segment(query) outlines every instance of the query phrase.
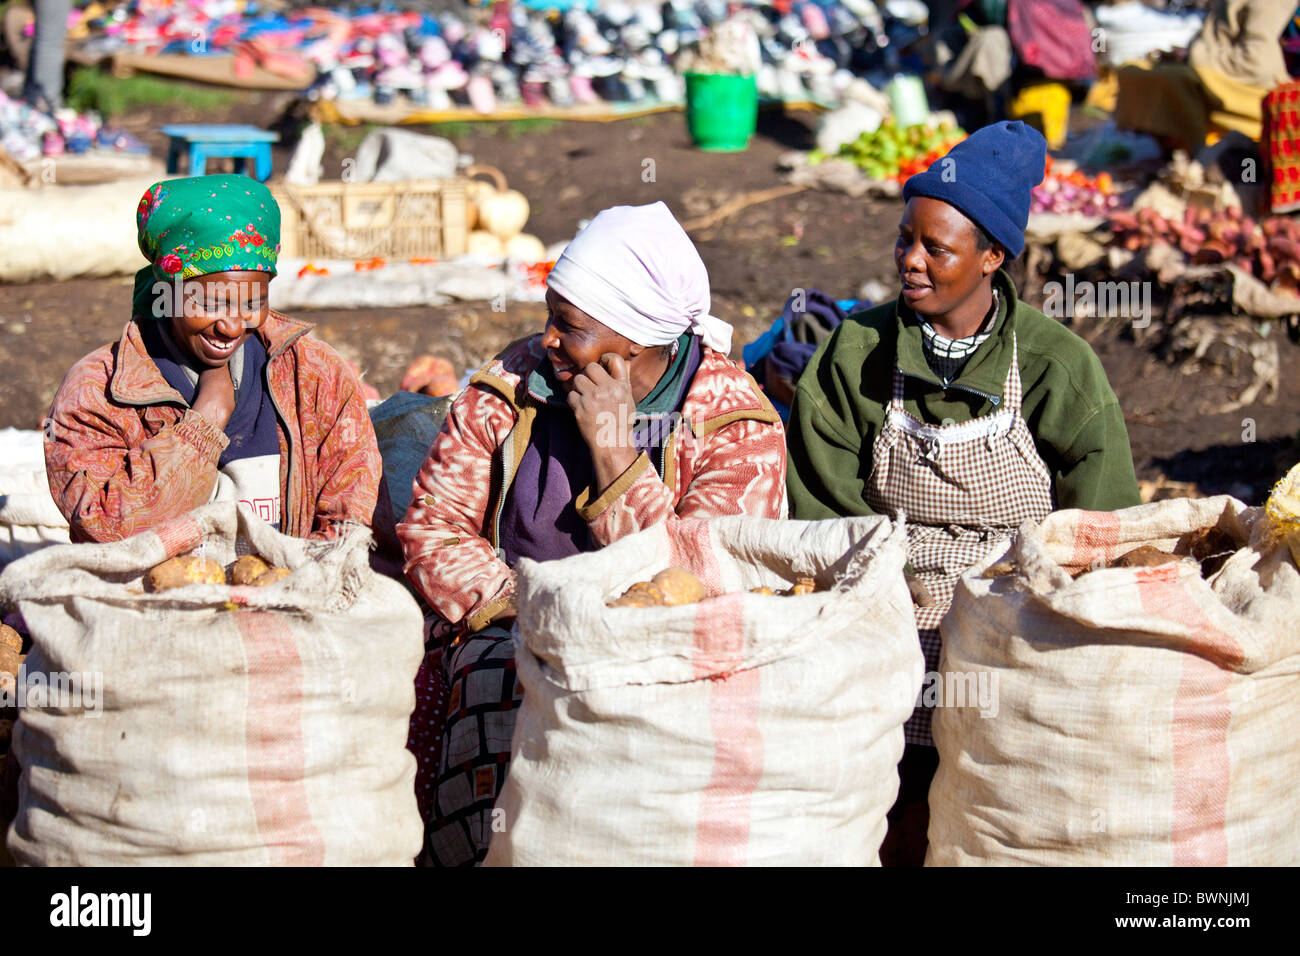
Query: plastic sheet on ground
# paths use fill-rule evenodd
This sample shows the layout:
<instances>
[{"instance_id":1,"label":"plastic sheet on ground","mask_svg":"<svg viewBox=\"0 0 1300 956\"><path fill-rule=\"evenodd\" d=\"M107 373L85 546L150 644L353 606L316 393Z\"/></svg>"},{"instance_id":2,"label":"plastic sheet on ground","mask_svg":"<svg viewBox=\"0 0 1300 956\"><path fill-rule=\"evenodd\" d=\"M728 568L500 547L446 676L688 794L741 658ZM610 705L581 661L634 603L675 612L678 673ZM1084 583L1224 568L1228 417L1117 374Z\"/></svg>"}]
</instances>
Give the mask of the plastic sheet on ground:
<instances>
[{"instance_id":1,"label":"plastic sheet on ground","mask_svg":"<svg viewBox=\"0 0 1300 956\"><path fill-rule=\"evenodd\" d=\"M391 308L427 305L444 305L454 301L544 301L545 285L528 272L528 264L489 257L467 255L455 259L421 264L394 262L378 268L359 270L352 260L311 260L280 258L277 278L270 284L270 304L273 309L286 312L303 309Z\"/></svg>"},{"instance_id":2,"label":"plastic sheet on ground","mask_svg":"<svg viewBox=\"0 0 1300 956\"><path fill-rule=\"evenodd\" d=\"M61 280L81 276L129 275L147 264L138 248L135 222L138 199L155 180L141 178L91 186L73 186L34 190L0 190L0 281L16 283L45 279Z\"/></svg>"},{"instance_id":3,"label":"plastic sheet on ground","mask_svg":"<svg viewBox=\"0 0 1300 956\"><path fill-rule=\"evenodd\" d=\"M1065 235L1091 232L1108 222L1105 217L1089 216L1077 213L1062 214L1050 213L1033 213L1028 218L1025 234L1027 239L1045 242L1054 241Z\"/></svg>"},{"instance_id":4,"label":"plastic sheet on ground","mask_svg":"<svg viewBox=\"0 0 1300 956\"><path fill-rule=\"evenodd\" d=\"M816 135L816 147L828 155L835 155L841 147L856 140L863 132L870 133L879 128L884 117L881 110L860 102L849 102L819 119Z\"/></svg>"},{"instance_id":5,"label":"plastic sheet on ground","mask_svg":"<svg viewBox=\"0 0 1300 956\"><path fill-rule=\"evenodd\" d=\"M1300 299L1272 292L1265 284L1247 272L1233 265L1227 265L1226 270L1233 278L1232 302L1235 308L1257 318L1284 318L1294 315L1300 314Z\"/></svg>"},{"instance_id":6,"label":"plastic sheet on ground","mask_svg":"<svg viewBox=\"0 0 1300 956\"><path fill-rule=\"evenodd\" d=\"M869 178L865 172L849 160L832 157L815 164L809 162L807 154L792 150L778 158L777 164L790 184L844 193L856 199L868 195L875 197L895 198L901 195L902 188L899 183L889 180L878 180Z\"/></svg>"},{"instance_id":7,"label":"plastic sheet on ground","mask_svg":"<svg viewBox=\"0 0 1300 956\"><path fill-rule=\"evenodd\" d=\"M460 155L454 144L444 138L395 129L377 129L367 135L356 151L356 178L362 182L396 182L412 180L443 180L453 178L457 172Z\"/></svg>"}]
</instances>

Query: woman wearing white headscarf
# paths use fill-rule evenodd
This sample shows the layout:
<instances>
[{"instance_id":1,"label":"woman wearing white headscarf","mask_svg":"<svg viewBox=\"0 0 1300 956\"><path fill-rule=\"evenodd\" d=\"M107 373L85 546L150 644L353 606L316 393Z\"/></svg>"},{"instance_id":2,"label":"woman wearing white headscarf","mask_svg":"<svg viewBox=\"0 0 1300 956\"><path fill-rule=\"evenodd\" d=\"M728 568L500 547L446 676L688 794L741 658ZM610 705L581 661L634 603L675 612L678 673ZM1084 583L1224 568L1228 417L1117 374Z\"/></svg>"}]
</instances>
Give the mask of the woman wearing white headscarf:
<instances>
[{"instance_id":1,"label":"woman wearing white headscarf","mask_svg":"<svg viewBox=\"0 0 1300 956\"><path fill-rule=\"evenodd\" d=\"M750 377L728 358L731 326L709 315L708 273L690 240L664 204L606 209L569 245L549 276L545 331L515 344L477 374L456 401L415 482L413 502L399 528L408 578L457 639L444 656L441 685L417 709L442 746L416 747L421 772L416 781L429 823L425 854L431 862L453 865L482 861L491 835L491 808L504 782L516 709L521 701L508 629L514 614L515 564L519 559L552 560L595 549L662 521L744 514L772 518L785 517L785 436L778 416Z\"/></svg>"}]
</instances>

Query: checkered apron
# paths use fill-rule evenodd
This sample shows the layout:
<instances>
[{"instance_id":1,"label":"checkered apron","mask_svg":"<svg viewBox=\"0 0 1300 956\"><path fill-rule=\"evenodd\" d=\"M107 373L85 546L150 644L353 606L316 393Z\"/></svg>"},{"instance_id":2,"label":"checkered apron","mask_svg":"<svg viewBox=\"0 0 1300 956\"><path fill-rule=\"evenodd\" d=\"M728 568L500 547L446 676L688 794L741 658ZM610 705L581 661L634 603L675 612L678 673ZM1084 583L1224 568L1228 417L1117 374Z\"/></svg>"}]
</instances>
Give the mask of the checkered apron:
<instances>
[{"instance_id":1,"label":"checkered apron","mask_svg":"<svg viewBox=\"0 0 1300 956\"><path fill-rule=\"evenodd\" d=\"M866 488L866 502L879 513L907 518L909 564L937 601L937 606L916 608L917 625L928 672L938 672L941 643L939 626L951 603L957 577L980 558L1006 542L1024 519L1043 520L1053 508L1051 476L1037 451L1021 412L1022 391L1014 333L1013 358L1004 386L1002 408L995 413L958 424L929 425L904 411L904 376L896 368L893 377L893 395L884 424L872 447L873 469ZM932 746L930 708L919 704L904 729L907 743Z\"/></svg>"}]
</instances>

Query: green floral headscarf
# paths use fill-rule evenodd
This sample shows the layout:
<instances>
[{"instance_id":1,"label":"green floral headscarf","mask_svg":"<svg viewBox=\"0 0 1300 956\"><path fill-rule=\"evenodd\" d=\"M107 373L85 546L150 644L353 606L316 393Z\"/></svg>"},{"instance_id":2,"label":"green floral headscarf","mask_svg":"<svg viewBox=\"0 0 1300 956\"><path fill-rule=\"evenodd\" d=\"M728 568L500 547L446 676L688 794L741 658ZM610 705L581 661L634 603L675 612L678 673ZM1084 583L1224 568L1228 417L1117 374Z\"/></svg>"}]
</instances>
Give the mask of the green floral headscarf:
<instances>
[{"instance_id":1,"label":"green floral headscarf","mask_svg":"<svg viewBox=\"0 0 1300 956\"><path fill-rule=\"evenodd\" d=\"M150 264L136 274L132 308L135 316L159 317L154 308L154 284L226 271L243 270L268 272L274 277L280 245L280 210L268 188L259 182L243 175L212 175L162 181L151 186L141 198L137 211L138 244Z\"/></svg>"}]
</instances>

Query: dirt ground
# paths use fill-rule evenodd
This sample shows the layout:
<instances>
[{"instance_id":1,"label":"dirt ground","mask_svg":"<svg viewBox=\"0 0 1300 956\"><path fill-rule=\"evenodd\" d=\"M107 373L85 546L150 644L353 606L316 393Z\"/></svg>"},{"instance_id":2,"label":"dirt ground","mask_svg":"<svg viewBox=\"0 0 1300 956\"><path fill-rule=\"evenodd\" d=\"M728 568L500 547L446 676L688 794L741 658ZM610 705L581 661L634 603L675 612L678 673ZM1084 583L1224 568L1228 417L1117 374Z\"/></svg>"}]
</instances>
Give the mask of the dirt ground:
<instances>
[{"instance_id":1,"label":"dirt ground","mask_svg":"<svg viewBox=\"0 0 1300 956\"><path fill-rule=\"evenodd\" d=\"M1246 329L1267 344L1279 381L1240 408L1230 408L1262 372L1243 349L1202 336L1208 344L1197 362L1169 343L1176 337L1158 318L1153 328L1138 335L1125 323L1097 321L1076 329L1094 344L1126 413L1139 478L1194 482L1206 493L1231 492L1249 501L1260 502L1271 482L1296 460L1300 417L1300 382L1290 375L1300 351L1279 328ZM815 114L764 112L752 147L742 154L705 154L691 147L681 112L608 123L555 123L522 128L499 124L459 124L447 131L464 153L501 169L533 206L528 230L549 243L571 238L580 221L611 205L663 201L683 220L704 214L742 193L781 185L774 163L781 151L810 145ZM855 297L865 280L878 279L896 291L891 252L900 206L896 201L852 200L837 194L805 192L749 207L713 229L693 234L711 277L714 313L736 325L734 356L774 320L793 289L817 287L838 297ZM37 428L67 367L91 349L118 337L127 318L129 277L0 287L0 427ZM303 312L299 317L317 324L317 333L363 370L364 378L385 395L395 390L409 359L422 352L441 352L463 368L480 363L513 339L542 327L542 307L521 303L497 314L484 302L447 307ZM270 123L279 115L291 127L284 97L249 94L225 115L204 121ZM199 119L179 109L158 108L124 123L163 156L166 144L156 130L162 123ZM325 160L326 177L335 177L364 130L331 130ZM290 152L287 144L276 149L275 174L285 170ZM1202 321L1212 334L1222 323L1243 323L1225 316ZM1042 296L1034 284L1023 290L1031 301Z\"/></svg>"}]
</instances>

